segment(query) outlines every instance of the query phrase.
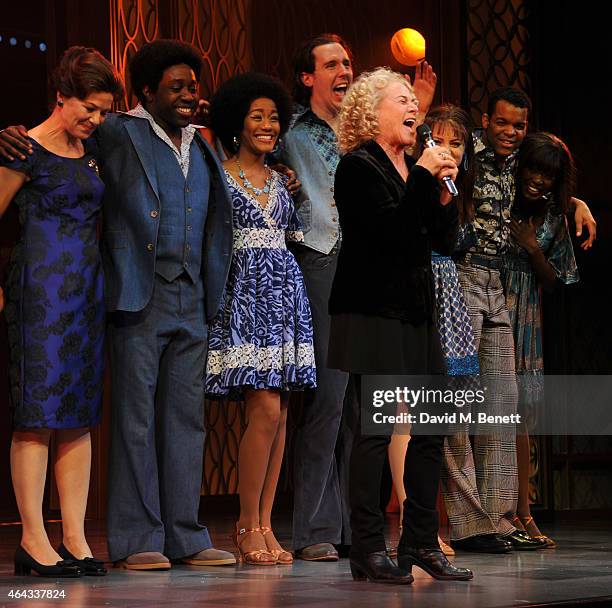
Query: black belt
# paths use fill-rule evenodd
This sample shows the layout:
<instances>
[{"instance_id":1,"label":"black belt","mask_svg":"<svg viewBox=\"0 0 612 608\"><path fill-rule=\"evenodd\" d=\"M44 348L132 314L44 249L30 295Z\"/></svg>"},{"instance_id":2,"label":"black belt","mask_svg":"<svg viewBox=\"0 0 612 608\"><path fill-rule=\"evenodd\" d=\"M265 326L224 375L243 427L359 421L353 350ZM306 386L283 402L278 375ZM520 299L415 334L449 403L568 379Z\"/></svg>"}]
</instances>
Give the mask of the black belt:
<instances>
[{"instance_id":1,"label":"black belt","mask_svg":"<svg viewBox=\"0 0 612 608\"><path fill-rule=\"evenodd\" d=\"M459 263L474 266L482 267L490 269L499 270L502 268L502 261L501 257L470 253L468 253L458 260Z\"/></svg>"}]
</instances>

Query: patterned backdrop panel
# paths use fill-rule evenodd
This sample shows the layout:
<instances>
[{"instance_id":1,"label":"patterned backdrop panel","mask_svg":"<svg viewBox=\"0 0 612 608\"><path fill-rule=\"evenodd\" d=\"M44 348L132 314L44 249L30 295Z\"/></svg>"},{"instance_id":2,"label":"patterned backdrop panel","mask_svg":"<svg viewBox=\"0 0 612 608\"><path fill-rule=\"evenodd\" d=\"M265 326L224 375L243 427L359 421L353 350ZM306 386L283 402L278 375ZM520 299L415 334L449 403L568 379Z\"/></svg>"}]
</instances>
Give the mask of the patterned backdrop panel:
<instances>
[{"instance_id":1,"label":"patterned backdrop panel","mask_svg":"<svg viewBox=\"0 0 612 608\"><path fill-rule=\"evenodd\" d=\"M252 62L248 23L250 0L177 0L177 26L175 37L196 46L203 53L204 65L201 78L201 94L209 98L220 84L233 74L244 72L250 69Z\"/></svg>"},{"instance_id":2,"label":"patterned backdrop panel","mask_svg":"<svg viewBox=\"0 0 612 608\"><path fill-rule=\"evenodd\" d=\"M525 0L466 0L467 86L467 106L476 124L480 124L481 113L486 110L489 93L502 86L515 86L530 94L532 86L530 77L531 59L529 39L529 3Z\"/></svg>"},{"instance_id":3,"label":"patterned backdrop panel","mask_svg":"<svg viewBox=\"0 0 612 608\"><path fill-rule=\"evenodd\" d=\"M137 101L131 90L127 67L131 56L145 43L160 38L173 38L193 44L202 52L204 64L201 76L201 94L208 98L223 81L233 74L247 71L252 65L250 31L247 26L251 0L110 0L111 24L111 59L126 80L127 90L119 109L131 108Z\"/></svg>"},{"instance_id":4,"label":"patterned backdrop panel","mask_svg":"<svg viewBox=\"0 0 612 608\"><path fill-rule=\"evenodd\" d=\"M160 37L159 16L159 0L110 0L111 20L111 60L121 73L127 85L124 100L119 105L120 109L124 110L133 106L136 100L132 94L127 67L131 56L144 44Z\"/></svg>"}]
</instances>

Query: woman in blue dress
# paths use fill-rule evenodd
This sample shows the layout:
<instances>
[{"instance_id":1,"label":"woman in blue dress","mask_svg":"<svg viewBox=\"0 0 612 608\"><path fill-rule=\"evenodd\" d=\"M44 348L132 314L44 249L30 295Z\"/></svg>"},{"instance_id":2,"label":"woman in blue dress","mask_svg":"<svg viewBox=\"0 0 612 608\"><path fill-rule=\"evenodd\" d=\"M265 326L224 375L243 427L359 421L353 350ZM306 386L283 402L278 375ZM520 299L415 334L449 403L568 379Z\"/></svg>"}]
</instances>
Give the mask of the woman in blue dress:
<instances>
[{"instance_id":1,"label":"woman in blue dress","mask_svg":"<svg viewBox=\"0 0 612 608\"><path fill-rule=\"evenodd\" d=\"M537 417L537 408L543 397L543 362L541 288L552 291L557 283L567 285L578 281L578 271L565 216L572 191L575 171L572 156L564 142L552 134L539 132L527 136L521 146L518 165L517 196L513 208L507 249L503 257L502 277L508 310L514 333L517 380L519 392L519 409L523 419L517 430L517 456L519 487L517 514L514 523L518 528L526 530L529 535L544 542L546 547L555 547L554 541L541 533L530 512L530 443L528 430Z\"/></svg>"},{"instance_id":2,"label":"woman in blue dress","mask_svg":"<svg viewBox=\"0 0 612 608\"><path fill-rule=\"evenodd\" d=\"M84 519L88 495L91 460L90 428L100 422L103 383L104 301L97 228L104 186L98 177L95 155L89 139L124 88L116 69L95 50L74 46L65 52L54 75L55 102L51 117L29 131L31 154L0 164L0 215L13 200L18 209L22 235L12 255L6 290L6 314L9 336L11 397L14 429L11 447L11 473L22 524L21 542L15 556L15 573L54 576L105 575L103 563L93 558L84 533ZM62 516L63 542L57 550L51 546L45 530L42 511L50 435L54 434L57 458L54 464Z\"/></svg>"},{"instance_id":3,"label":"woman in blue dress","mask_svg":"<svg viewBox=\"0 0 612 608\"><path fill-rule=\"evenodd\" d=\"M210 396L244 399L246 405L247 427L241 441L238 464L240 516L233 536L243 562L258 565L292 564L292 555L280 546L271 528L271 513L284 450L289 392L315 387L315 374L311 314L302 275L292 254L287 250L286 241L302 239L293 202L282 177L267 166L265 156L273 151L281 134L287 130L291 113L290 98L280 82L260 74L250 73L237 76L225 82L212 99L210 111L212 128L225 147L235 153L224 165L233 204L234 243L232 261L223 306L209 328L209 349L205 377L206 391Z\"/></svg>"}]
</instances>

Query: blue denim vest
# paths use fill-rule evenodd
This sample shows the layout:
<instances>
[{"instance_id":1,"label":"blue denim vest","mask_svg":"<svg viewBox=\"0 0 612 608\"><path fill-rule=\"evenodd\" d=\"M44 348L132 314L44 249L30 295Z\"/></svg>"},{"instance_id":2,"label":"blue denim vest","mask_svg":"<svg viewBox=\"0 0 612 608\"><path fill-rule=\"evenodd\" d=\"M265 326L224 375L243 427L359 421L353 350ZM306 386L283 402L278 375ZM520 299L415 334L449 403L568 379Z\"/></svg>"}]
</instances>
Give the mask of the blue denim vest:
<instances>
[{"instance_id":1,"label":"blue denim vest","mask_svg":"<svg viewBox=\"0 0 612 608\"><path fill-rule=\"evenodd\" d=\"M316 116L308 109L303 108L294 118L293 125L283 139L283 146L279 159L294 170L302 184L297 207L297 211L304 233L304 244L310 248L328 255L340 238L339 214L334 199L334 187L335 171L340 158L335 134L330 126Z\"/></svg>"},{"instance_id":2,"label":"blue denim vest","mask_svg":"<svg viewBox=\"0 0 612 608\"><path fill-rule=\"evenodd\" d=\"M154 136L152 141L158 181L160 205L159 214L159 228L157 240L155 272L168 281L173 281L185 271L195 284L198 280L201 268L205 222L207 214L210 185L210 178L207 166L195 140L191 143L189 171L186 180L174 154L165 142Z\"/></svg>"}]
</instances>

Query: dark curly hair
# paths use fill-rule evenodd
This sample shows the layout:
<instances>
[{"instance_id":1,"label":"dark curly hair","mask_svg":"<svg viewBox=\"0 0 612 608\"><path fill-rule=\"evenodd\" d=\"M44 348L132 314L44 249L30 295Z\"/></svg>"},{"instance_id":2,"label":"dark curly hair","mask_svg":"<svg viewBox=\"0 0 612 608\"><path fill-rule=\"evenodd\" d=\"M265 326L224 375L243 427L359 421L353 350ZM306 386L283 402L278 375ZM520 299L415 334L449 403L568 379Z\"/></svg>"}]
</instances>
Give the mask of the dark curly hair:
<instances>
[{"instance_id":1,"label":"dark curly hair","mask_svg":"<svg viewBox=\"0 0 612 608\"><path fill-rule=\"evenodd\" d=\"M221 141L226 150L234 153L238 150L233 140L242 133L245 118L253 101L260 98L265 98L273 100L278 111L280 126L280 135L284 134L288 129L292 112L292 104L290 96L284 85L278 79L254 71L234 76L223 83L212 98L210 108L210 116L211 126L215 134Z\"/></svg>"},{"instance_id":2,"label":"dark curly hair","mask_svg":"<svg viewBox=\"0 0 612 608\"><path fill-rule=\"evenodd\" d=\"M303 43L294 56L294 73L293 92L295 101L304 106L309 106L312 89L303 84L301 76L304 73L313 73L315 69L314 49L320 46L337 43L343 47L349 58L352 65L353 63L353 54L351 49L347 42L338 35L331 33L323 33Z\"/></svg>"},{"instance_id":3,"label":"dark curly hair","mask_svg":"<svg viewBox=\"0 0 612 608\"><path fill-rule=\"evenodd\" d=\"M51 77L51 86L53 97L51 104L55 105L55 96L58 92L66 98L75 97L82 100L94 92L111 93L115 102L124 94L124 87L122 79L117 69L95 49L81 46L72 46L64 52Z\"/></svg>"},{"instance_id":4,"label":"dark curly hair","mask_svg":"<svg viewBox=\"0 0 612 608\"><path fill-rule=\"evenodd\" d=\"M143 92L144 87L148 86L152 92L156 92L165 70L175 65L186 64L193 70L198 81L200 77L203 61L201 53L192 45L174 40L160 39L146 44L130 59L129 70L133 92L142 104L145 100Z\"/></svg>"}]
</instances>

